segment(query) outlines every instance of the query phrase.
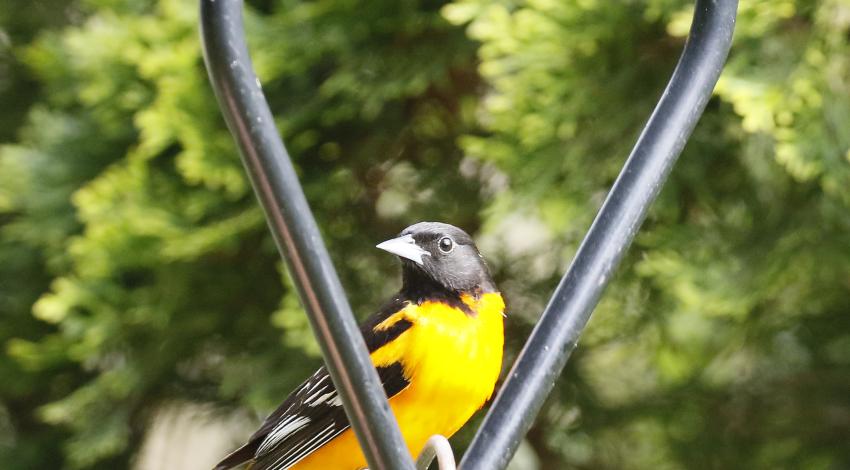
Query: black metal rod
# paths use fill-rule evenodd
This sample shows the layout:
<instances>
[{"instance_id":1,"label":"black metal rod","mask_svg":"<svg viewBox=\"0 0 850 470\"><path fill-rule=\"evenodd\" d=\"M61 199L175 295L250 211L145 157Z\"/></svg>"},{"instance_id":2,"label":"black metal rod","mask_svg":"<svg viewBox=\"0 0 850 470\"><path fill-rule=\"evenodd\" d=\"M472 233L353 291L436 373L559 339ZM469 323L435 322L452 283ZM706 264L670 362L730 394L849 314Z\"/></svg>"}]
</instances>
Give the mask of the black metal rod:
<instances>
[{"instance_id":1,"label":"black metal rod","mask_svg":"<svg viewBox=\"0 0 850 470\"><path fill-rule=\"evenodd\" d=\"M343 402L347 414L371 468L377 470L414 470L413 462L399 431L337 275L334 269L287 152L280 138L258 79L255 74L245 41L241 0L200 0L201 36L208 73L227 124L237 143L252 184L264 210L279 251L285 259L324 355L325 363Z\"/></svg>"},{"instance_id":2,"label":"black metal rod","mask_svg":"<svg viewBox=\"0 0 850 470\"><path fill-rule=\"evenodd\" d=\"M707 104L730 49L738 0L697 0L690 34L678 64L663 94L571 264L517 360L461 463L461 470L499 470L505 468L535 418L561 372L604 289L644 219L648 208L657 195Z\"/></svg>"}]
</instances>

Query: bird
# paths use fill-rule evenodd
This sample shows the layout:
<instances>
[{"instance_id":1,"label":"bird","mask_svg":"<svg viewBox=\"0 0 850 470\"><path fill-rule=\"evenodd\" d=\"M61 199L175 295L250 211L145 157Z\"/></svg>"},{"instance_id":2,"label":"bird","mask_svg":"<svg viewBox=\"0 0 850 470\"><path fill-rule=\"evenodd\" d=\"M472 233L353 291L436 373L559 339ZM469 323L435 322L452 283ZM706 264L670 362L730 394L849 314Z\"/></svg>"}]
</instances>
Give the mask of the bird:
<instances>
[{"instance_id":1,"label":"bird","mask_svg":"<svg viewBox=\"0 0 850 470\"><path fill-rule=\"evenodd\" d=\"M402 284L400 290L373 315L360 325L360 330L410 454L417 457L431 435L438 434L451 438L491 397L501 372L504 341L505 301L492 279L487 264L470 236L460 228L440 222L420 222L406 228L396 237L375 246L397 256L402 263ZM367 463L344 411L341 400L325 367L321 367L290 394L243 445L225 457L213 470L226 470L247 462L250 470L361 470L367 468Z\"/></svg>"}]
</instances>

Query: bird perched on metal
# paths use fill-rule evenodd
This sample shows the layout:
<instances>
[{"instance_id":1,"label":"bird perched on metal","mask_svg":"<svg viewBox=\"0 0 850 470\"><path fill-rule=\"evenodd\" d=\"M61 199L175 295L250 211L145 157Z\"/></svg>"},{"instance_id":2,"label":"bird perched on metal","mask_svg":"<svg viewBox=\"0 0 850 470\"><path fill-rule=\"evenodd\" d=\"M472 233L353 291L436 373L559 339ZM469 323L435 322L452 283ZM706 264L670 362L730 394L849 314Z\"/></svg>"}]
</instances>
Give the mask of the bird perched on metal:
<instances>
[{"instance_id":1,"label":"bird perched on metal","mask_svg":"<svg viewBox=\"0 0 850 470\"><path fill-rule=\"evenodd\" d=\"M360 326L362 334L410 453L415 457L434 433L450 437L491 397L501 369L503 350L504 302L491 277L486 264L469 235L459 228L443 223L423 222L408 227L396 238L380 243L377 247L398 256L402 262L402 288L392 299ZM327 370L322 367L289 395L244 445L223 459L214 470L225 470L249 461L251 470L356 470L365 468L367 464Z\"/></svg>"}]
</instances>

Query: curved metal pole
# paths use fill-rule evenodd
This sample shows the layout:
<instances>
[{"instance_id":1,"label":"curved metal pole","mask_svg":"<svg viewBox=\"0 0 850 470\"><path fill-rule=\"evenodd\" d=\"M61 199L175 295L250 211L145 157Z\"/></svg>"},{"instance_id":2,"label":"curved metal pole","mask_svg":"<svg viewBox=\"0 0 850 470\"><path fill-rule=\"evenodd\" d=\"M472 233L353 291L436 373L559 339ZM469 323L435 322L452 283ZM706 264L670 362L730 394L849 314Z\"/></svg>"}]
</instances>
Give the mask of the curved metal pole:
<instances>
[{"instance_id":1,"label":"curved metal pole","mask_svg":"<svg viewBox=\"0 0 850 470\"><path fill-rule=\"evenodd\" d=\"M645 217L647 209L658 193L703 111L724 65L730 47L736 16L737 0L698 0L688 41L669 83L576 255L517 360L482 425L461 462L461 470L497 470L505 468L536 416L564 366L604 289Z\"/></svg>"},{"instance_id":2,"label":"curved metal pole","mask_svg":"<svg viewBox=\"0 0 850 470\"><path fill-rule=\"evenodd\" d=\"M438 470L456 470L456 465L454 455L450 444L446 437L439 435L434 435L429 438L416 461L416 470L428 470L435 458L437 459Z\"/></svg>"},{"instance_id":3,"label":"curved metal pole","mask_svg":"<svg viewBox=\"0 0 850 470\"><path fill-rule=\"evenodd\" d=\"M279 136L258 79L254 73L244 35L241 0L200 0L201 36L208 73L227 124L237 143L252 184L264 210L278 249L285 259L324 355L326 365L343 402L347 414L371 468L375 470L413 470L413 463L391 411L344 292L321 237L288 155Z\"/></svg>"}]
</instances>

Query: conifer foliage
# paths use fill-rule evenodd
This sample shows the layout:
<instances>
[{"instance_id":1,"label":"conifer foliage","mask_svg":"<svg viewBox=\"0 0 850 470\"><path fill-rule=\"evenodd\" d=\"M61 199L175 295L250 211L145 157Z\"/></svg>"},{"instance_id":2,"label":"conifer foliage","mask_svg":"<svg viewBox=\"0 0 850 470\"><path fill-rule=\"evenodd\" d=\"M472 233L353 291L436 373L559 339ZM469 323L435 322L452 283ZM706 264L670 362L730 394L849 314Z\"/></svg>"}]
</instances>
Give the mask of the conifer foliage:
<instances>
[{"instance_id":1,"label":"conifer foliage","mask_svg":"<svg viewBox=\"0 0 850 470\"><path fill-rule=\"evenodd\" d=\"M159 408L188 401L265 414L320 362L292 284L285 275L207 81L198 39L196 3L182 0L11 0L0 4L0 353L0 468L128 468ZM850 465L850 95L850 4L845 0L741 0L733 51L709 107L528 439L544 468L842 468ZM627 2L524 0L280 0L247 2L246 25L255 66L356 313L364 318L397 287L397 265L371 247L417 220L443 220L474 231L509 300L509 359L521 345L569 261L671 73L687 35L693 5L682 0L646 0Z\"/></svg>"}]
</instances>

